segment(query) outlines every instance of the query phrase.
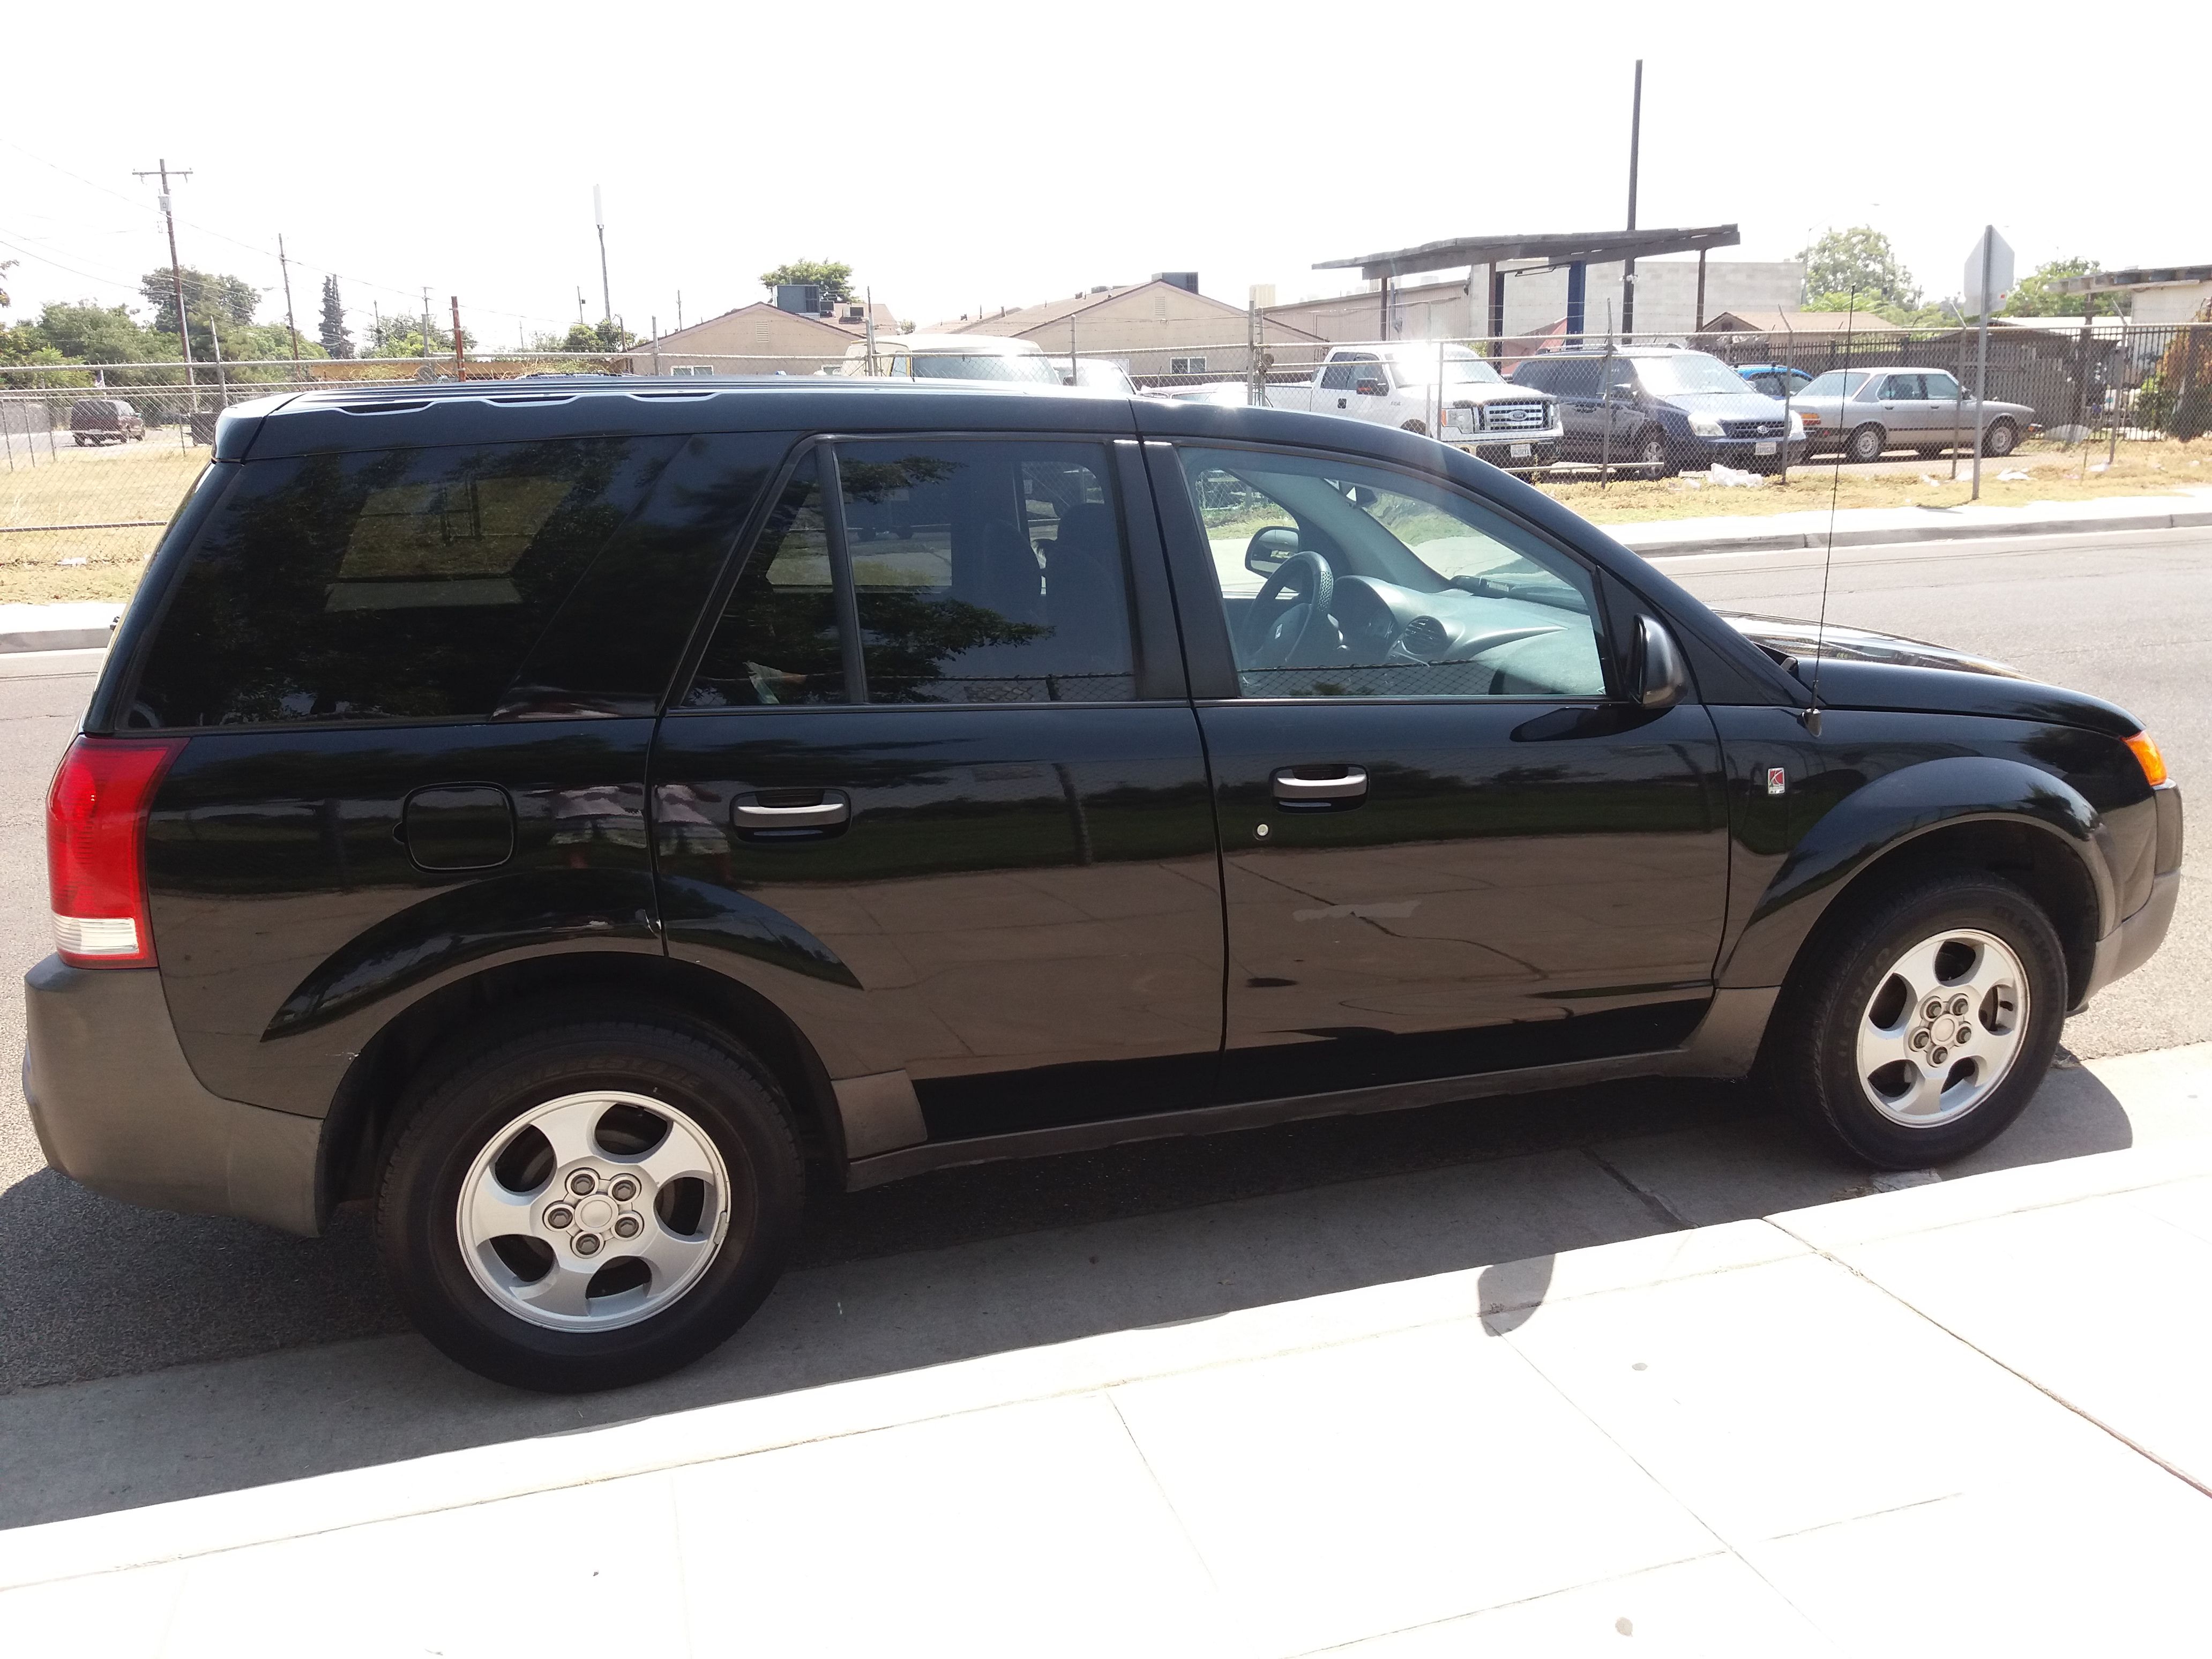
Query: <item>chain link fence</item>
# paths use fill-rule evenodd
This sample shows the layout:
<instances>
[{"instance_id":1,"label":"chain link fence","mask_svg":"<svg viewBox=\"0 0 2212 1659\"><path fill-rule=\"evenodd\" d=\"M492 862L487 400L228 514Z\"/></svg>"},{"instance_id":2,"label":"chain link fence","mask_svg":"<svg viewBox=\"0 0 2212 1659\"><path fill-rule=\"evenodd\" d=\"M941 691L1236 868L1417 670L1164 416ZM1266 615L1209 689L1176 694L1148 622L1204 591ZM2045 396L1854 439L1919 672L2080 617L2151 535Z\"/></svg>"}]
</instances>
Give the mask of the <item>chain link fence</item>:
<instances>
[{"instance_id":1,"label":"chain link fence","mask_svg":"<svg viewBox=\"0 0 2212 1659\"><path fill-rule=\"evenodd\" d=\"M896 358L888 349L817 356L662 356L652 342L614 354L492 354L425 358L234 363L0 366L0 599L75 596L92 576L97 597L123 597L206 457L220 412L246 401L312 388L460 380L500 382L576 374L696 380L867 374L1080 385L1148 395L1337 411L1340 388L1325 385L1324 359L1338 349L1437 356L1437 385L1511 373L1518 362L1569 345L1558 331L1535 337L1377 343L1264 339L1257 315L1243 339L1125 350L1047 351L1040 357ZM2110 446L2196 438L2212 429L2212 322L2143 328L2101 320L2092 329L1992 328L1989 339L1988 395L2033 409L2039 434L2049 442ZM1947 370L1971 387L1978 343L1972 329L1638 336L1633 343L1697 347L1735 366L1782 365L1814 375L1839 368L1893 366ZM36 576L76 571L65 584ZM1582 348L1601 350L1606 342L1593 334Z\"/></svg>"}]
</instances>

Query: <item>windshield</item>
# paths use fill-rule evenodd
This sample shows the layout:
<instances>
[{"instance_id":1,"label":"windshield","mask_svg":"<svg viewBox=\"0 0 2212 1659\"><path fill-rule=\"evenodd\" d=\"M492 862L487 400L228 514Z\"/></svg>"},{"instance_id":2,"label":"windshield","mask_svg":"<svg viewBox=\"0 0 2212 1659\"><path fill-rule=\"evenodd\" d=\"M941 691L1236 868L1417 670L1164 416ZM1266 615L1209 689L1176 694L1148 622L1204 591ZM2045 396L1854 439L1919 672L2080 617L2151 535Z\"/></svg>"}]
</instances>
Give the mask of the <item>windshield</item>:
<instances>
[{"instance_id":1,"label":"windshield","mask_svg":"<svg viewBox=\"0 0 2212 1659\"><path fill-rule=\"evenodd\" d=\"M1009 381L1058 386L1063 384L1061 373L1053 362L1041 356L976 355L973 356L916 354L909 359L913 378L953 379Z\"/></svg>"},{"instance_id":2,"label":"windshield","mask_svg":"<svg viewBox=\"0 0 2212 1659\"><path fill-rule=\"evenodd\" d=\"M1443 381L1444 385L1502 384L1504 379L1489 362L1463 348L1449 349L1442 359ZM1436 383L1439 360L1434 352L1407 351L1394 352L1392 361L1401 384L1424 385Z\"/></svg>"},{"instance_id":3,"label":"windshield","mask_svg":"<svg viewBox=\"0 0 2212 1659\"><path fill-rule=\"evenodd\" d=\"M1799 396L1806 398L1846 395L1864 383L1868 376L1867 372L1832 370L1817 377L1803 388Z\"/></svg>"},{"instance_id":4,"label":"windshield","mask_svg":"<svg viewBox=\"0 0 2212 1659\"><path fill-rule=\"evenodd\" d=\"M1717 394L1742 394L1750 390L1737 372L1717 358L1703 353L1684 353L1678 356L1636 359L1637 373L1644 388L1659 396Z\"/></svg>"}]
</instances>

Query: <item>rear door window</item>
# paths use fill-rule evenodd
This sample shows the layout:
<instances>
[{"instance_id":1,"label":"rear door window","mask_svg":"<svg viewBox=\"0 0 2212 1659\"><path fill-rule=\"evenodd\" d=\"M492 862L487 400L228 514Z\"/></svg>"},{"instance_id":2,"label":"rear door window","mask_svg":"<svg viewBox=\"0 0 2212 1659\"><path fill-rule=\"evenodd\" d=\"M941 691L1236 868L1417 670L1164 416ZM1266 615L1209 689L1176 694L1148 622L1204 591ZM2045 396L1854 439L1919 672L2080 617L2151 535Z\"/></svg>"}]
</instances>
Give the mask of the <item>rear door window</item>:
<instances>
[{"instance_id":1,"label":"rear door window","mask_svg":"<svg viewBox=\"0 0 2212 1659\"><path fill-rule=\"evenodd\" d=\"M1106 449L1096 443L1029 440L838 443L836 449L849 577L868 703L975 703L1128 701L1136 696L1126 549ZM817 469L803 462L745 566L684 705L692 708L860 701L848 684L839 621L839 567L831 554Z\"/></svg>"},{"instance_id":2,"label":"rear door window","mask_svg":"<svg viewBox=\"0 0 2212 1659\"><path fill-rule=\"evenodd\" d=\"M648 492L679 440L606 438L479 447L390 450L248 462L176 578L125 720L130 726L169 728L340 720L479 718L490 714L565 597Z\"/></svg>"}]
</instances>

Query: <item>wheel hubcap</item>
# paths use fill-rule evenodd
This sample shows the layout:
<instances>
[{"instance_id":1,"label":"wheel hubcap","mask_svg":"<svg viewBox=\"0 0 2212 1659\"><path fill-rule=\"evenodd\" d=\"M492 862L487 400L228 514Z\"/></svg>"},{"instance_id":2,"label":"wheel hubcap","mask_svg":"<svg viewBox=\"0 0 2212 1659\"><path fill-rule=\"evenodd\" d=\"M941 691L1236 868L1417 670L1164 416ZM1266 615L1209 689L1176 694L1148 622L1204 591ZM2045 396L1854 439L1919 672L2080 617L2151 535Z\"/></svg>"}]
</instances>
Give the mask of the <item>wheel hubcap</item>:
<instances>
[{"instance_id":1,"label":"wheel hubcap","mask_svg":"<svg viewBox=\"0 0 2212 1659\"><path fill-rule=\"evenodd\" d=\"M692 1288L719 1254L731 1222L730 1181L723 1159L709 1137L687 1115L662 1100L603 1091L544 1102L506 1127L477 1154L462 1183L455 1218L463 1258L478 1285L501 1309L532 1324L567 1331L610 1330L653 1316Z\"/></svg>"},{"instance_id":2,"label":"wheel hubcap","mask_svg":"<svg viewBox=\"0 0 2212 1659\"><path fill-rule=\"evenodd\" d=\"M1960 928L1931 935L1900 955L1877 986L1860 1018L1856 1042L1856 1071L1868 1101L1885 1117L1906 1127L1928 1127L1954 1120L1980 1104L2008 1075L2025 1032L2029 1006L2027 975L2018 957L2003 941L1981 930Z\"/></svg>"}]
</instances>

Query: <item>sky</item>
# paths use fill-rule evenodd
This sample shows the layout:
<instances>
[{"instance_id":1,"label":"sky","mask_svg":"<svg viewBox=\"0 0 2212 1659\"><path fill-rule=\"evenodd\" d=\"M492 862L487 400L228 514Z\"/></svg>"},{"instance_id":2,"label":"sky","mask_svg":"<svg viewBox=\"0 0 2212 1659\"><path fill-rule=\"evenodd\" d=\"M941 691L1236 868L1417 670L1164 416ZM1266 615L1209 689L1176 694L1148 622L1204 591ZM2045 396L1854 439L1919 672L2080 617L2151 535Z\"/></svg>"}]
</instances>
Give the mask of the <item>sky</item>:
<instances>
[{"instance_id":1,"label":"sky","mask_svg":"<svg viewBox=\"0 0 2212 1659\"><path fill-rule=\"evenodd\" d=\"M611 307L640 335L765 298L757 275L787 258L839 258L899 317L923 324L1186 269L1234 304L1263 282L1286 301L1356 286L1316 262L1459 235L1595 229L1625 223L1632 63L1645 60L1639 225L1740 224L1743 259L1788 258L1824 228L1869 223L1887 233L1931 300L1958 293L1965 257L1985 222L2012 242L2023 274L2045 259L2084 254L2106 265L2212 261L2203 112L2157 65L2207 62L2212 6L2147 0L2105 21L2072 9L1922 4L1907 10L1612 5L1176 3L848 5L382 5L371 11L236 0L211 14L165 7L27 7L0 27L9 93L0 117L0 250L16 321L57 301L139 304L138 276L167 262L154 185L132 175L162 159L192 173L174 189L181 258L267 289L258 321L283 319L276 237L283 235L301 332L313 332L324 272L335 271L358 336L374 305L419 313L425 287L441 324L453 295L482 346L505 345L603 311L592 190L603 190Z\"/></svg>"}]
</instances>

